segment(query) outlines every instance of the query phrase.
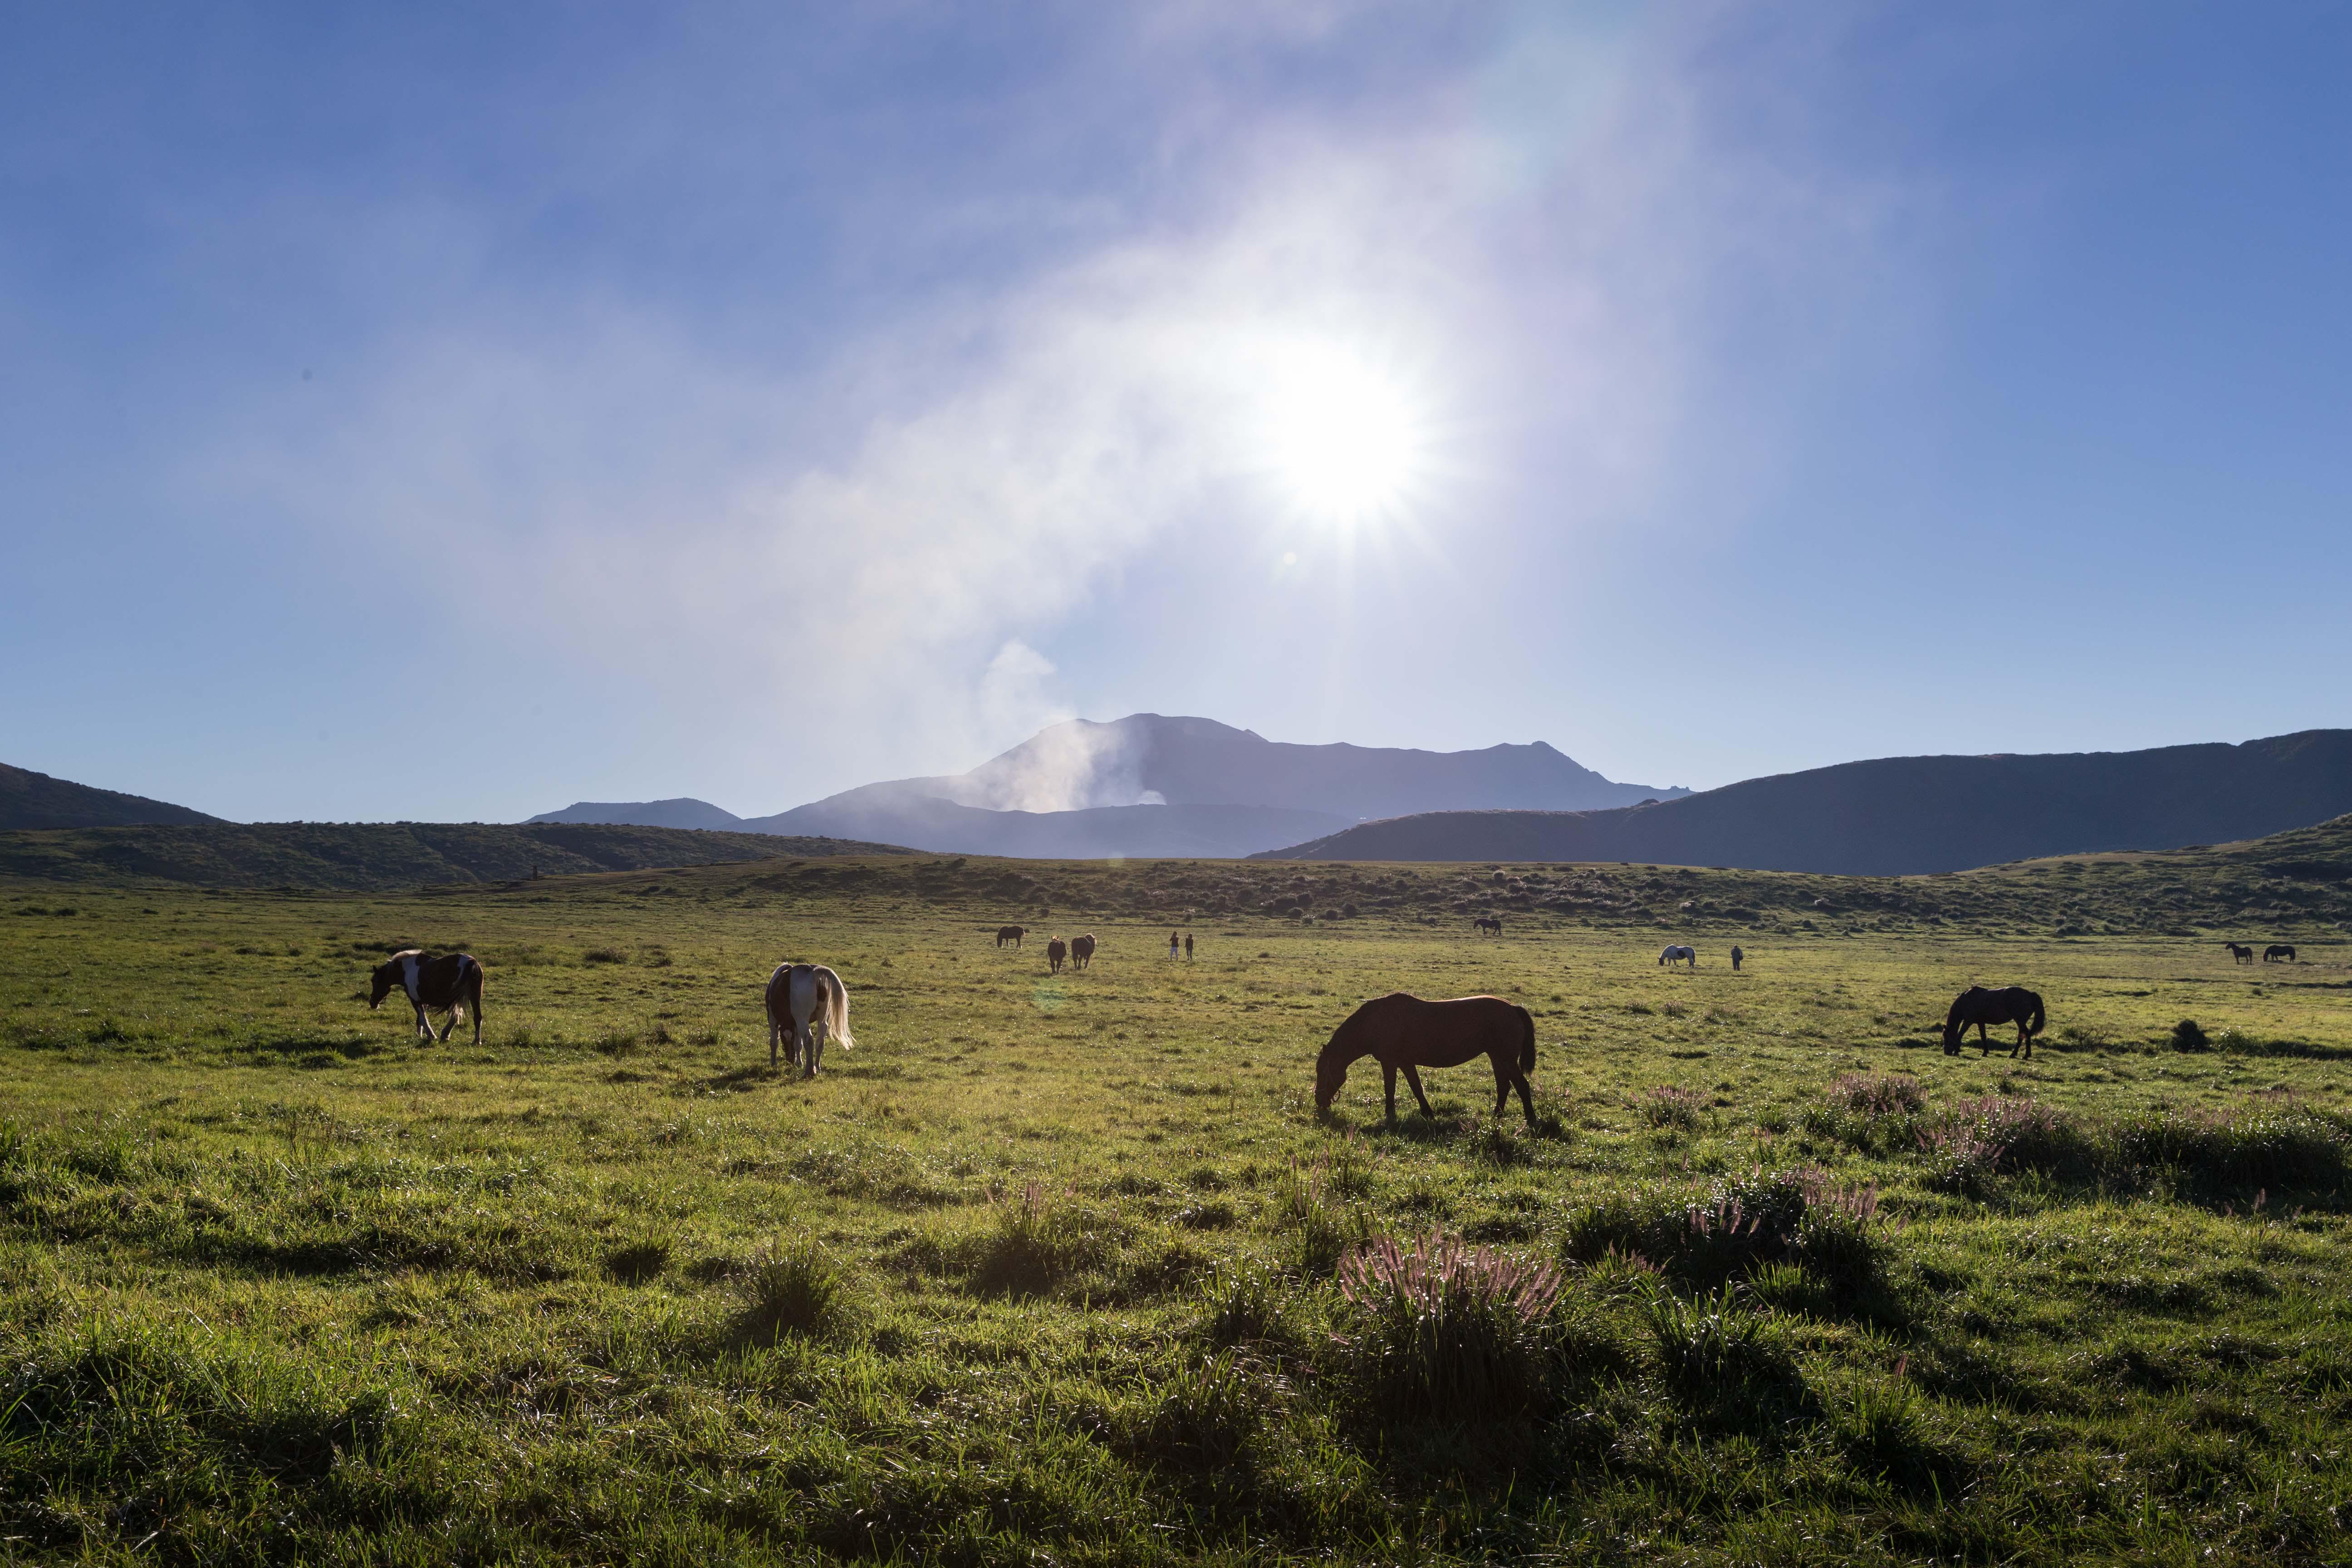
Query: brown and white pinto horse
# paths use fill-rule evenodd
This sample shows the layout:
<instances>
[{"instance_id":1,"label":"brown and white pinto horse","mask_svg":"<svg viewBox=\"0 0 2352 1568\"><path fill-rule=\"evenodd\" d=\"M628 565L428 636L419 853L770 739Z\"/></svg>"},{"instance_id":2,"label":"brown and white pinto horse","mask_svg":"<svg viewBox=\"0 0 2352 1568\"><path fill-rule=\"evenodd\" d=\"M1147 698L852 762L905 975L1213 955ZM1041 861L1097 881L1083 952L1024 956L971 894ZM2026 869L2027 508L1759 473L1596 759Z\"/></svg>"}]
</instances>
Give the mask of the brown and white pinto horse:
<instances>
[{"instance_id":1,"label":"brown and white pinto horse","mask_svg":"<svg viewBox=\"0 0 2352 1568\"><path fill-rule=\"evenodd\" d=\"M1088 967L1097 947L1096 939L1092 933L1083 933L1073 939L1069 949L1071 963L1074 969L1083 970Z\"/></svg>"},{"instance_id":2,"label":"brown and white pinto horse","mask_svg":"<svg viewBox=\"0 0 2352 1568\"><path fill-rule=\"evenodd\" d=\"M429 1041L436 1037L427 1016L427 1008L446 1009L447 1016L438 1039L445 1044L470 1005L473 1026L473 1043L480 1045L484 968L472 955L465 953L433 955L422 950L404 950L373 970L370 1010L377 1009L395 987L401 990L415 1010L417 1037Z\"/></svg>"},{"instance_id":3,"label":"brown and white pinto horse","mask_svg":"<svg viewBox=\"0 0 2352 1568\"><path fill-rule=\"evenodd\" d=\"M814 1078L819 1071L828 1033L846 1049L856 1046L848 1026L845 987L835 972L823 965L787 963L778 965L765 989L764 1005L770 1026L771 1070L777 1068L780 1039L785 1043L784 1062L803 1066L804 1078Z\"/></svg>"},{"instance_id":4,"label":"brown and white pinto horse","mask_svg":"<svg viewBox=\"0 0 2352 1568\"><path fill-rule=\"evenodd\" d=\"M1535 1029L1530 1014L1523 1007L1489 994L1433 1002L1399 992L1366 1002L1339 1026L1318 1057L1315 1077L1318 1110L1328 1111L1353 1061L1370 1054L1381 1062L1384 1074L1387 1117L1395 1120L1395 1080L1401 1070L1423 1114L1434 1116L1415 1068L1457 1066L1483 1053L1489 1058L1497 1087L1496 1115L1502 1114L1513 1088L1517 1090L1531 1130L1536 1124L1528 1078L1536 1063Z\"/></svg>"}]
</instances>

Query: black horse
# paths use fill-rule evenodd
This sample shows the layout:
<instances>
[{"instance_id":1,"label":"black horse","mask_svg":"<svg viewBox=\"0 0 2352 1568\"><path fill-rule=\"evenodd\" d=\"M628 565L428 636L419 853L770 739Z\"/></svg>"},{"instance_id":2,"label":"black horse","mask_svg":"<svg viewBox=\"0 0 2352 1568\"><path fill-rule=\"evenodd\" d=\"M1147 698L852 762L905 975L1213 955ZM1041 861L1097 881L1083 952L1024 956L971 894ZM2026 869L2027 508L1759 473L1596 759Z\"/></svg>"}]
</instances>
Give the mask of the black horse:
<instances>
[{"instance_id":1,"label":"black horse","mask_svg":"<svg viewBox=\"0 0 2352 1568\"><path fill-rule=\"evenodd\" d=\"M2263 956L2263 962L2284 961L2291 963L2297 962L2295 950L2291 944L2271 944L2266 948Z\"/></svg>"},{"instance_id":2,"label":"black horse","mask_svg":"<svg viewBox=\"0 0 2352 1568\"><path fill-rule=\"evenodd\" d=\"M1943 1030L1943 1049L1948 1057L1960 1054L1966 1027L1976 1026L1986 1055L1990 1053L1986 1028L1989 1024L2016 1024L2019 1030L2018 1045L2010 1053L2015 1058L2021 1049L2027 1060L2031 1058L2033 1037L2042 1031L2047 1019L2042 996L2029 990L2012 986L1996 990L1973 986L1957 997L1948 1013Z\"/></svg>"}]
</instances>

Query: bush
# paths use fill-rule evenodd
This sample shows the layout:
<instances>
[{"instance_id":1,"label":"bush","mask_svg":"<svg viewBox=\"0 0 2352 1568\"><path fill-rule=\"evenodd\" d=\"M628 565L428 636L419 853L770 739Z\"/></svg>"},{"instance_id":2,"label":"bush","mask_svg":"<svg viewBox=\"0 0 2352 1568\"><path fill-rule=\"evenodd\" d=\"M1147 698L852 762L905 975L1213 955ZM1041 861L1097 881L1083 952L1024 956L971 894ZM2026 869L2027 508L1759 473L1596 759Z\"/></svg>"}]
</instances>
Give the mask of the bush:
<instances>
[{"instance_id":1,"label":"bush","mask_svg":"<svg viewBox=\"0 0 2352 1568\"><path fill-rule=\"evenodd\" d=\"M1111 1251L1111 1237L1093 1224L1066 1191L1057 1193L1034 1181L1010 1199L992 1196L989 1222L968 1265L976 1283L983 1289L1012 1294L1041 1294L1069 1277L1104 1262Z\"/></svg>"},{"instance_id":2,"label":"bush","mask_svg":"<svg viewBox=\"0 0 2352 1568\"><path fill-rule=\"evenodd\" d=\"M2194 1019L2183 1018L2175 1025L2171 1033L2170 1042L2174 1049L2186 1052L2200 1052L2210 1048L2210 1042L2206 1033Z\"/></svg>"},{"instance_id":3,"label":"bush","mask_svg":"<svg viewBox=\"0 0 2352 1568\"><path fill-rule=\"evenodd\" d=\"M1795 1370L1779 1319L1768 1310L1749 1307L1727 1282L1688 1301L1661 1285L1650 1285L1644 1292L1643 1315L1668 1380L1685 1394L1717 1398L1795 1379Z\"/></svg>"},{"instance_id":4,"label":"bush","mask_svg":"<svg viewBox=\"0 0 2352 1568\"><path fill-rule=\"evenodd\" d=\"M1118 1446L1130 1457L1164 1470L1198 1475L1222 1475L1240 1469L1247 1446L1264 1425L1268 1393L1231 1353L1223 1353L1175 1372L1147 1415L1129 1427Z\"/></svg>"},{"instance_id":5,"label":"bush","mask_svg":"<svg viewBox=\"0 0 2352 1568\"><path fill-rule=\"evenodd\" d=\"M1872 1152L1915 1143L1917 1121L1927 1109L1926 1092L1918 1079L1909 1074L1885 1075L1851 1072L1833 1079L1822 1102L1807 1109L1803 1124L1811 1131Z\"/></svg>"},{"instance_id":6,"label":"bush","mask_svg":"<svg viewBox=\"0 0 2352 1568\"><path fill-rule=\"evenodd\" d=\"M2000 1171L2027 1169L2053 1173L2088 1166L2095 1152L2081 1129L2062 1111L2025 1097L1989 1097L1960 1102L1916 1136L1928 1161L1930 1184L1947 1192L1979 1196L1988 1182Z\"/></svg>"},{"instance_id":7,"label":"bush","mask_svg":"<svg viewBox=\"0 0 2352 1568\"><path fill-rule=\"evenodd\" d=\"M1571 1215L1563 1250L1588 1264L1612 1253L1645 1259L1686 1283L1705 1287L1751 1274L1771 1263L1790 1262L1840 1292L1856 1290L1878 1273L1881 1246L1877 1234L1876 1188L1840 1188L1816 1167L1765 1171L1721 1180L1702 1200L1648 1205L1617 1196Z\"/></svg>"},{"instance_id":8,"label":"bush","mask_svg":"<svg viewBox=\"0 0 2352 1568\"><path fill-rule=\"evenodd\" d=\"M1244 1261L1219 1268L1202 1285L1201 1298L1203 1310L1199 1331L1212 1344L1223 1347L1243 1343L1276 1342L1291 1338L1287 1294L1282 1276L1273 1268Z\"/></svg>"},{"instance_id":9,"label":"bush","mask_svg":"<svg viewBox=\"0 0 2352 1568\"><path fill-rule=\"evenodd\" d=\"M1467 1245L1457 1239L1432 1235L1408 1243L1386 1238L1352 1253L1340 1271L1341 1292L1352 1314L1354 1335L1346 1342L1356 1375L1372 1410L1389 1423L1501 1421L1527 1414L1542 1398L1551 1340L1548 1325L1562 1280L1552 1267Z\"/></svg>"},{"instance_id":10,"label":"bush","mask_svg":"<svg viewBox=\"0 0 2352 1568\"><path fill-rule=\"evenodd\" d=\"M1707 1106L1706 1097L1696 1091L1674 1086L1659 1086L1647 1090L1642 1108L1643 1118L1653 1126L1687 1131L1696 1129Z\"/></svg>"},{"instance_id":11,"label":"bush","mask_svg":"<svg viewBox=\"0 0 2352 1568\"><path fill-rule=\"evenodd\" d=\"M2344 1121L2300 1104L2284 1094L2260 1097L2247 1106L2219 1111L2175 1111L2128 1121L2116 1131L2116 1154L2125 1164L2169 1168L2211 1185L2317 1188L2340 1183L2346 1173Z\"/></svg>"},{"instance_id":12,"label":"bush","mask_svg":"<svg viewBox=\"0 0 2352 1568\"><path fill-rule=\"evenodd\" d=\"M1310 1165L1293 1160L1276 1189L1276 1214L1295 1230L1295 1256L1300 1271L1309 1277L1328 1276L1339 1264L1351 1247L1366 1239L1362 1216L1340 1202L1340 1194L1351 1187L1359 1193L1369 1186L1369 1170L1352 1146L1341 1149L1337 1158L1326 1153Z\"/></svg>"},{"instance_id":13,"label":"bush","mask_svg":"<svg viewBox=\"0 0 2352 1568\"><path fill-rule=\"evenodd\" d=\"M829 1256L814 1241L803 1239L780 1251L769 1248L755 1256L739 1282L746 1303L736 1322L740 1336L752 1342L772 1344L788 1333L805 1338L828 1338L846 1328L848 1300L844 1276Z\"/></svg>"},{"instance_id":14,"label":"bush","mask_svg":"<svg viewBox=\"0 0 2352 1568\"><path fill-rule=\"evenodd\" d=\"M669 1263L670 1250L667 1243L658 1239L646 1239L623 1245L607 1251L602 1261L604 1271L615 1281L633 1286L647 1282L663 1273Z\"/></svg>"}]
</instances>

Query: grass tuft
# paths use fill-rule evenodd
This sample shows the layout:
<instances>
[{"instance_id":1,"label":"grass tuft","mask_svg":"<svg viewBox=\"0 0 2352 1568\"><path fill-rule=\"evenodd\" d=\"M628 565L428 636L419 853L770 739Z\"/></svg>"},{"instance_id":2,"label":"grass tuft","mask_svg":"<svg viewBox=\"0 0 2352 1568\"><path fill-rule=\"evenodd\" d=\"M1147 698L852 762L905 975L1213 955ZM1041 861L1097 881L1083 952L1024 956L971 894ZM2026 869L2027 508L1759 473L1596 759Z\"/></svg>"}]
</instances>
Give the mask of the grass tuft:
<instances>
[{"instance_id":1,"label":"grass tuft","mask_svg":"<svg viewBox=\"0 0 2352 1568\"><path fill-rule=\"evenodd\" d=\"M1552 1266L1467 1245L1456 1238L1433 1235L1407 1242L1386 1237L1352 1253L1340 1271L1340 1291L1351 1312L1352 1334L1347 1344L1352 1371L1372 1410L1390 1423L1465 1423L1511 1419L1527 1414L1542 1401L1549 1347L1549 1320L1560 1291L1561 1277Z\"/></svg>"}]
</instances>

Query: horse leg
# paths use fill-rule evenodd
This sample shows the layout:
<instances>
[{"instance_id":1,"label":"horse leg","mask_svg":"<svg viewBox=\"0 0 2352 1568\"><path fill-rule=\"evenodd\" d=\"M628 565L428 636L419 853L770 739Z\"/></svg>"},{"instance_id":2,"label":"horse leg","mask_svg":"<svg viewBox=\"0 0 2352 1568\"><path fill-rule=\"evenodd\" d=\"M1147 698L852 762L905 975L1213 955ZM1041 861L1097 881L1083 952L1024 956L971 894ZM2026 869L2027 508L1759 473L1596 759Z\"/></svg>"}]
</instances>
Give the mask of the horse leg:
<instances>
[{"instance_id":1,"label":"horse leg","mask_svg":"<svg viewBox=\"0 0 2352 1568\"><path fill-rule=\"evenodd\" d=\"M1415 1067L1410 1063L1401 1064L1401 1068L1423 1114L1433 1119L1435 1113L1424 1092Z\"/></svg>"},{"instance_id":2,"label":"horse leg","mask_svg":"<svg viewBox=\"0 0 2352 1568\"><path fill-rule=\"evenodd\" d=\"M462 1004L453 1002L445 1017L445 1023L438 1037L440 1043L446 1044L462 1015Z\"/></svg>"},{"instance_id":3,"label":"horse leg","mask_svg":"<svg viewBox=\"0 0 2352 1568\"><path fill-rule=\"evenodd\" d=\"M1384 1078L1384 1092L1387 1121L1393 1123L1396 1119L1396 1089L1397 1069L1394 1066L1384 1062L1382 1068Z\"/></svg>"},{"instance_id":4,"label":"horse leg","mask_svg":"<svg viewBox=\"0 0 2352 1568\"><path fill-rule=\"evenodd\" d=\"M814 1079L819 1073L825 1034L825 1026L821 1015L813 1019L809 1027L804 1077Z\"/></svg>"},{"instance_id":5,"label":"horse leg","mask_svg":"<svg viewBox=\"0 0 2352 1568\"><path fill-rule=\"evenodd\" d=\"M425 1008L422 1003L415 1004L416 1037L429 1042L433 1037L433 1032Z\"/></svg>"}]
</instances>

